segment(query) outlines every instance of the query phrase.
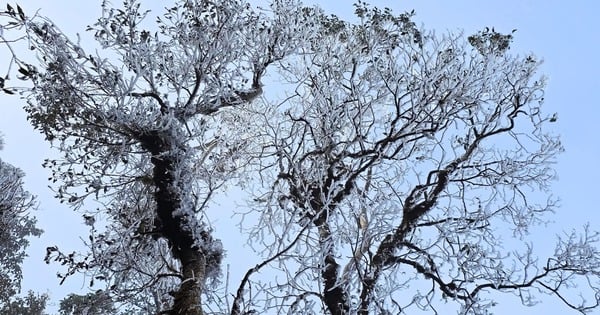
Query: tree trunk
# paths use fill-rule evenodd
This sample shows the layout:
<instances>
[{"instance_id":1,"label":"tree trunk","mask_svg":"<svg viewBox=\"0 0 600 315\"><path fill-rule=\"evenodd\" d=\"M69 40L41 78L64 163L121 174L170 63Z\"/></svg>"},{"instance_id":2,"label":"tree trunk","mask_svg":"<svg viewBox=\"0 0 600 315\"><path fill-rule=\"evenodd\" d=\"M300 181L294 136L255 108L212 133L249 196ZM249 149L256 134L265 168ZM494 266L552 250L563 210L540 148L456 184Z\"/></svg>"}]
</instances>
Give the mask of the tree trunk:
<instances>
[{"instance_id":1,"label":"tree trunk","mask_svg":"<svg viewBox=\"0 0 600 315\"><path fill-rule=\"evenodd\" d=\"M174 175L180 164L179 158L173 150L177 150L170 136L156 132L151 132L140 137L143 147L152 153L151 161L154 167L153 172L153 180L156 187L155 195L156 207L156 213L159 224L159 234L168 240L173 256L181 262L181 274L183 278L178 290L172 293L174 299L174 303L169 315L202 315L201 296L205 278L206 264L205 254L199 247L189 223L197 218L187 218L185 212L175 212L181 208L181 200L180 193L186 193L184 187L176 187L176 179ZM210 235L206 232L206 240L210 242Z\"/></svg>"}]
</instances>

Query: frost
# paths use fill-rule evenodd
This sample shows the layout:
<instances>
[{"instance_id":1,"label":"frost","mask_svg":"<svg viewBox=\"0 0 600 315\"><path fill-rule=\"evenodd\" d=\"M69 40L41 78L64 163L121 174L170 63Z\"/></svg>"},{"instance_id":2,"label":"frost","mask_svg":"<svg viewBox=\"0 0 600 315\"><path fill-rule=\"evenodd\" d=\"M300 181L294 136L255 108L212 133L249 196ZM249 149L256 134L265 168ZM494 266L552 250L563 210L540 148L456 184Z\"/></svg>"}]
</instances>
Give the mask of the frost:
<instances>
[{"instance_id":1,"label":"frost","mask_svg":"<svg viewBox=\"0 0 600 315\"><path fill-rule=\"evenodd\" d=\"M30 212L35 209L36 205L32 196L23 187L23 181L24 173L19 169L5 162L0 159L0 250L3 254L0 263L0 305L7 303L19 292L22 277L21 264L26 256L25 249L29 244L28 237L41 235L42 231L35 227L36 220ZM2 137L0 137L0 142L2 142Z\"/></svg>"},{"instance_id":2,"label":"frost","mask_svg":"<svg viewBox=\"0 0 600 315\"><path fill-rule=\"evenodd\" d=\"M554 176L551 166L562 149L559 139L545 130L556 117L541 114L545 80L537 74L538 59L509 55L511 36L487 29L472 36L434 33L415 26L411 13L396 14L361 3L356 4L357 23L353 24L291 0L275 0L270 7L257 9L238 1L180 0L152 22L139 1L129 0L117 8L104 1L102 17L89 28L101 49L91 55L79 40L70 40L52 22L38 15L27 19L16 11L0 12L16 28L21 28L38 55L40 64L30 65L13 55L19 76L34 86L23 90L29 120L64 156L46 162L57 198L82 213L89 230L87 253L66 253L56 246L47 248L46 262L55 261L65 268L58 274L62 281L79 271L87 274L91 286L103 284L113 300L143 314L200 314L206 311L236 315L255 313L357 314L402 313L417 309L435 313L439 302L452 302L466 314L483 314L496 302L486 299L489 292L515 292L524 304L534 303L532 291L555 295L573 309L583 312L599 302L597 235L587 231L581 238L570 235L560 240L554 257L540 261L524 238L531 227L557 208L556 200L547 195ZM214 235L210 210L215 196L232 187L256 194L246 207L238 207L244 216L243 234L261 261L248 269L235 289L222 273L223 245ZM575 304L561 291L573 284L572 277L583 279L592 301L591 306ZM524 250L514 252L503 247L505 237L527 245ZM268 91L282 84L282 96Z\"/></svg>"}]
</instances>

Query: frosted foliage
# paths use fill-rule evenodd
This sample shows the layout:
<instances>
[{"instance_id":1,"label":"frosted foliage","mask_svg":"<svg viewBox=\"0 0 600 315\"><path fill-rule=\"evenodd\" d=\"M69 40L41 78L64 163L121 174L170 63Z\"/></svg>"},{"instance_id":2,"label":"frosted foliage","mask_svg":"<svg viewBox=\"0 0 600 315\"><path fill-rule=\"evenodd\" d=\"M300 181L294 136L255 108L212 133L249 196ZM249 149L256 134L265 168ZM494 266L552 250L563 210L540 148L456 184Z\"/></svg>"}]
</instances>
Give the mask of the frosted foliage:
<instances>
[{"instance_id":1,"label":"frosted foliage","mask_svg":"<svg viewBox=\"0 0 600 315\"><path fill-rule=\"evenodd\" d=\"M558 206L549 189L555 174L552 166L563 147L549 125L557 119L542 112L546 79L537 73L541 62L535 55L510 55L511 36L488 29L468 37L460 33L439 34L417 27L410 13L398 14L356 3L356 25L290 0L273 1L270 6L255 8L241 1L174 1L157 18L137 1L126 0L120 8L103 1L103 16L88 28L99 49L87 49L63 34L51 21L39 16L28 16L19 8L0 13L5 25L3 39L9 50L17 41L8 32L25 31L27 44L36 53L40 63L30 64L13 54L12 62L20 78L32 82L33 88L2 88L5 93L21 92L26 99L30 123L64 154L61 158L45 160L58 199L80 211L90 230L87 253L66 253L57 247L49 247L46 260L63 263L62 281L78 271L91 276L90 286L101 286L119 309L146 314L370 314L446 313L446 304L461 314L486 314L496 302L489 296L513 292L525 306L535 304L539 293L554 295L572 309L586 313L597 306L599 299L597 234L589 230L560 237L554 256L540 259L527 239L530 228L544 222ZM253 196L240 211L243 236L262 260L248 269L238 284L220 269L225 248L213 235L213 228L235 231L232 227L212 226L210 207L216 195L231 187ZM578 299L566 291L577 282L584 298ZM505 247L508 243L523 245L517 250Z\"/></svg>"},{"instance_id":2,"label":"frosted foliage","mask_svg":"<svg viewBox=\"0 0 600 315\"><path fill-rule=\"evenodd\" d=\"M23 181L24 173L19 169L5 162L0 159L0 251L2 254L0 256L0 306L5 305L14 296L20 291L20 284L22 277L21 264L26 256L25 250L29 243L27 238L31 236L38 236L43 232L35 227L36 219L29 213L35 206L32 196L23 188Z\"/></svg>"},{"instance_id":3,"label":"frosted foliage","mask_svg":"<svg viewBox=\"0 0 600 315\"><path fill-rule=\"evenodd\" d=\"M28 120L63 154L62 158L45 160L44 166L50 168L57 198L82 212L85 223L90 226L89 253L64 253L59 247L48 247L47 262L57 260L66 266L61 282L78 271L91 274L90 286L103 285L114 300L124 304L133 304L143 312L154 313L168 311L194 314L202 312L196 300L203 294L209 296L221 277L220 264L224 254L221 243L211 236L212 230L205 212L213 195L223 189L227 182L238 177L247 160L243 157L249 137L247 130L237 130L241 119L234 109L252 102L262 93L262 78L270 66L298 50L298 46L309 38L310 13L304 14L294 1L276 1L269 10L256 10L242 1L173 1L157 19L153 12L144 9L140 2L127 0L121 7L114 7L106 0L102 5L102 17L87 29L97 42L100 49L87 51L80 42L66 37L53 22L41 16L27 16L19 6L1 13L8 21L4 30L24 30L29 46L37 53L39 64L28 63L13 54L12 62L18 69L20 78L31 81L34 87L26 91ZM135 297L141 293L153 296L145 302ZM100 203L101 207L91 206L90 198ZM8 94L14 93L12 89L3 89ZM14 41L3 38L7 44Z\"/></svg>"}]
</instances>

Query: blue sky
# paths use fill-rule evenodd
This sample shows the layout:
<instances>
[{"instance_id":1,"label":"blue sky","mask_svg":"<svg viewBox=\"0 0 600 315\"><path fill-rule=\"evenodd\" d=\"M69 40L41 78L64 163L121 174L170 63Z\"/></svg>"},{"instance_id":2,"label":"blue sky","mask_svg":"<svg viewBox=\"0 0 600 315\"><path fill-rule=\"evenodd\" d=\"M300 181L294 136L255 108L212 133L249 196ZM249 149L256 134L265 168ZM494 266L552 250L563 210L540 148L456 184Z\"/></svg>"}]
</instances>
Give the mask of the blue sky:
<instances>
[{"instance_id":1,"label":"blue sky","mask_svg":"<svg viewBox=\"0 0 600 315\"><path fill-rule=\"evenodd\" d=\"M597 94L600 90L600 61L598 57L600 48L600 3L592 0L568 1L544 0L513 0L497 1L465 0L447 1L405 0L399 1L368 1L375 6L392 8L396 12L415 10L417 14L415 20L426 28L439 32L464 30L467 35L488 26L504 33L516 29L513 53L527 54L532 52L546 61L540 70L550 78L546 93L545 109L547 113L558 112L558 121L554 126L554 132L561 134L566 151L560 158L556 168L560 178L554 185L554 192L562 198L561 208L552 219L554 223L534 231L531 239L534 245L551 246L554 234L580 227L588 221L594 230L600 230L600 216L595 198L600 177L600 142L597 138L600 112ZM41 168L42 160L52 154L48 147L26 122L19 99L0 96L0 130L5 136L5 148L0 154L2 159L23 169L27 174L27 188L39 197L40 209L37 214L41 226L46 232L41 239L33 241L25 272L24 288L50 292L55 301L71 291L84 289L85 281L75 280L60 288L54 275L58 269L56 265L47 266L41 260L46 246L60 245L66 249L80 247L80 236L86 232L79 215L53 200L46 181L47 171ZM73 35L84 30L100 13L100 1L45 0L24 0L19 2L26 12L30 13L41 7L40 14L48 16L68 34ZM553 299L545 299L543 304L531 310L512 305L519 303L517 298L503 298L501 306L495 310L499 315L509 311L515 314L569 314L568 309ZM343 17L351 17L353 10L352 1L305 1L309 3L318 3L327 11Z\"/></svg>"}]
</instances>

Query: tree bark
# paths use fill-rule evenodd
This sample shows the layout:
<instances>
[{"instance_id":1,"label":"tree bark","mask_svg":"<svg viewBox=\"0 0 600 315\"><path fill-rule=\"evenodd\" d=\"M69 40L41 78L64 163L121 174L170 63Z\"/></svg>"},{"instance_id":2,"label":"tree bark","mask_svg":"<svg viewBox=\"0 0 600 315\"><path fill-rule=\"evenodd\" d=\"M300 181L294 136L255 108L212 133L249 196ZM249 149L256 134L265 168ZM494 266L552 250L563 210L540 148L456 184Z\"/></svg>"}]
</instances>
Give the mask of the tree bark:
<instances>
[{"instance_id":1,"label":"tree bark","mask_svg":"<svg viewBox=\"0 0 600 315\"><path fill-rule=\"evenodd\" d=\"M184 213L175 213L181 206L181 199L178 193L182 187L176 187L174 174L180 163L176 154L170 151L176 146L170 136L154 131L140 136L143 147L149 151L152 155L151 161L154 167L153 172L153 180L156 187L155 195L156 207L156 213L159 224L159 234L168 240L174 258L179 259L181 264L181 272L183 279L178 290L172 293L174 299L173 308L166 314L173 315L202 315L201 296L205 278L206 264L205 253L199 248L192 231L189 227L189 222L196 218L187 218ZM206 237L208 242L210 237L207 233Z\"/></svg>"}]
</instances>

